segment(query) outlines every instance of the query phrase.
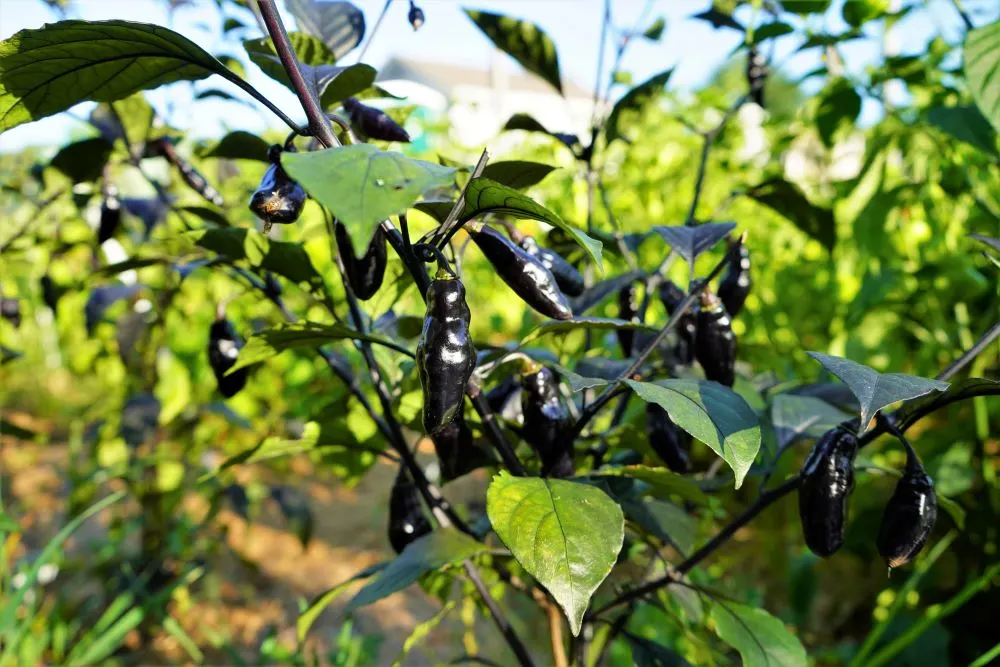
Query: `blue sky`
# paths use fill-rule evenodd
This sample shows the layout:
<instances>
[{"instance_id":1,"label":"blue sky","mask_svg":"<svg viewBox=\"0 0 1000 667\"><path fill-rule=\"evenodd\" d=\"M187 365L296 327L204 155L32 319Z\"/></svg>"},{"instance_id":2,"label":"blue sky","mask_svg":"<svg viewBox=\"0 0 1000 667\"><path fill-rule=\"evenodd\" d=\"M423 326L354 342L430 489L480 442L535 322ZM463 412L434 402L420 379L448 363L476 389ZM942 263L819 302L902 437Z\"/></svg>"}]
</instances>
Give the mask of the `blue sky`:
<instances>
[{"instance_id":1,"label":"blue sky","mask_svg":"<svg viewBox=\"0 0 1000 667\"><path fill-rule=\"evenodd\" d=\"M547 31L557 45L563 76L590 90L595 80L603 0L421 0L428 22L415 34L406 20L408 1L395 0L366 55L365 61L379 68L394 55L486 68L489 64L492 46L462 12L463 7L485 9L533 21ZM648 6L646 25L659 15L667 19L667 28L659 44L635 39L622 64L636 82L676 65L670 87L684 91L703 83L726 59L739 42L739 33L725 29L713 30L708 24L688 18L709 6L711 0L614 0L612 7L614 21L618 27L632 27ZM221 21L215 2L203 0L177 10L170 20L163 0L74 0L70 17L92 20L123 19L168 25L213 53L242 54L238 42L225 43L216 37ZM229 129L260 130L281 125L269 112L231 103L190 104L192 86L179 84L151 93L153 104L168 115L172 124L200 136L213 136ZM959 40L963 28L950 0L926 0L892 31L900 53L920 52L939 29L951 40ZM14 150L29 144L53 145L81 127L80 123L64 115L16 128L0 135L0 150ZM0 38L59 19L56 14L39 0L0 0ZM794 54L798 38L779 38L776 59L790 76L800 75L818 66L818 53ZM250 65L247 69L250 81L294 118L302 117L294 96ZM872 39L855 41L844 47L847 69L858 72L878 58L880 34L869 29ZM998 0L966 0L964 4L979 26L996 19L1000 12ZM384 3L380 0L355 0L366 16L369 34ZM826 16L811 26L844 29L838 1ZM195 85L198 90L217 88L238 93L232 85L215 77ZM246 38L261 36L252 21ZM864 116L870 118L879 112L867 107ZM507 58L504 65L515 70L518 66ZM613 39L605 63L609 67ZM353 63L357 50L345 59ZM87 107L76 108L82 116Z\"/></svg>"}]
</instances>

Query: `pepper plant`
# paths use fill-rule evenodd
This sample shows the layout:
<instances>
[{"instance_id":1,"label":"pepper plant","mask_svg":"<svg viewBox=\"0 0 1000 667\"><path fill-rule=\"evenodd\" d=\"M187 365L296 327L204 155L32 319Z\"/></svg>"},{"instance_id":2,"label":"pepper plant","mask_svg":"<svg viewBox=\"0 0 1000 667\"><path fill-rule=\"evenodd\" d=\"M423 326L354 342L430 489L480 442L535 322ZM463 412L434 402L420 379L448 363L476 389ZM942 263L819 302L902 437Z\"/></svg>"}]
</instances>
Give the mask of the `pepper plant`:
<instances>
[{"instance_id":1,"label":"pepper plant","mask_svg":"<svg viewBox=\"0 0 1000 667\"><path fill-rule=\"evenodd\" d=\"M648 203L628 201L630 184L658 156L641 134L662 121L671 68L619 93L621 64L631 42L661 39L664 24L617 31L606 2L600 50L615 35L615 63L599 72L591 131L582 138L518 113L502 131L526 133L522 152L561 156L566 183L587 193L582 211L555 197L528 196L553 169L534 160L495 160L487 146L474 164L437 155L418 159L401 149L410 139L367 63L341 64L365 40L364 16L348 3L288 2L301 30L289 34L273 0L252 3L265 37L243 42L250 61L296 93L301 109L281 109L243 79L231 56L217 57L166 27L121 21L63 21L18 33L0 45L0 132L93 101L94 137L66 145L47 165L8 174L9 215L22 221L3 240L4 318L20 327L20 303L44 304L60 322L62 344L81 346L72 371L80 379L113 372L123 393L96 398L82 417L98 419L91 471L75 482L88 503L108 474L138 501L138 511L119 511L116 530L140 532L138 557L105 559L147 613L119 620L148 638L160 627L184 638L164 610L163 597L201 574L222 502L246 516L252 499L274 503L306 544L313 521L302 494L288 483L250 494L235 471L304 454L354 480L381 458L398 467L390 497L386 543L397 555L304 604L297 626L296 664L308 655L307 637L317 617L353 584L365 580L344 609L349 614L419 581L442 599L442 612L416 628L403 653L455 608L455 595L495 625L507 648L497 655L439 658L507 664L718 664L740 656L747 665L827 663L886 664L939 618L926 616L893 641L884 641L886 618L836 655L809 627L809 618L769 614L765 592L735 594L713 559L770 507L797 493L802 533L771 545L837 560L851 539L851 496L875 488L878 473L900 476L880 527L860 537L893 568L931 566L955 536L940 537L942 518L962 531L966 510L937 490L920 457L920 428L941 410L972 398L981 441L991 425L983 397L1000 394L1000 382L984 376L999 333L995 270L955 240L976 233L987 261L997 265L997 130L1000 126L1000 22L979 26L955 4L967 28L960 45L936 37L927 56L890 56L861 78L843 72L837 48L874 25L892 25L912 9L866 0L843 5L844 33L819 28L830 2L717 2L691 19L740 34L747 79L725 99L702 98L711 115L674 99L686 187L657 193L678 214L625 219ZM804 188L785 177L779 158L805 130L798 120L767 128L773 143L766 166L726 164L734 182L718 183L717 148L731 151L740 110L752 104L766 114L776 39L826 51L822 91L803 113L821 144L831 147L854 127L863 96L884 101L887 81L906 80L918 101L878 122L857 179ZM236 131L190 155L183 133L160 120L142 91L212 76L223 78L288 125L281 141ZM908 316L914 332L881 360L845 354L844 333L903 290L905 308L944 264L959 266L969 287L958 332L930 334L958 303L919 304ZM527 70L563 92L556 47L539 25L483 11L466 10L472 23ZM776 293L821 275L833 292L844 266L867 272L847 312L818 301L806 304L797 345L767 335ZM923 240L942 232L934 266L914 263L916 287L884 267L926 251L886 244L888 223L910 229L922 217ZM29 657L57 661L65 652L28 643L16 603L0 616L0 665ZM503 340L478 320L493 300L517 301L523 331ZM481 509L453 505L443 484L470 474L489 479ZM943 608L950 614L996 579L997 565L979 563ZM241 411L274 426L287 414L315 414L298 431L254 441ZM774 234L802 252L803 263L771 276L765 250ZM890 153L941 148L895 184ZM873 239L838 267L832 260L846 231ZM221 184L237 162L260 177L252 192ZM179 508L186 491L204 492L211 509L196 520ZM980 476L995 520L998 487L985 449ZM437 455L432 471L418 461L414 448L426 438ZM199 456L217 439L227 440L227 456L214 462ZM936 219L960 207L969 226L959 230ZM240 3L222 3L231 21L254 23ZM411 2L407 17L415 30L433 16ZM52 222L46 211L71 200L72 212ZM98 201L96 233L79 220ZM319 368L324 372L306 386L291 378ZM175 186L149 170L151 162L166 166ZM544 618L549 641L539 643L534 618ZM227 91L206 88L199 95L238 99ZM475 287L486 266L492 292ZM807 356L811 343L842 339ZM933 365L934 378L908 372Z\"/></svg>"}]
</instances>

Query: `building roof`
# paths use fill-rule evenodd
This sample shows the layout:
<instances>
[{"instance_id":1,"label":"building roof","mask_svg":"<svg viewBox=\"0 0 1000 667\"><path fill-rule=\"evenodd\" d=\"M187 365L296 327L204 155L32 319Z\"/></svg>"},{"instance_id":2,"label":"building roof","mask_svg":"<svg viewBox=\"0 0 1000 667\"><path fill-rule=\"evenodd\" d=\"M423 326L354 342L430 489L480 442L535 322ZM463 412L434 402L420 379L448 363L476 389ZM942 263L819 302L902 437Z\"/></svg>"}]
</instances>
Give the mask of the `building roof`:
<instances>
[{"instance_id":1,"label":"building roof","mask_svg":"<svg viewBox=\"0 0 1000 667\"><path fill-rule=\"evenodd\" d=\"M450 63L416 60L405 58L394 57L379 71L378 80L408 79L416 81L447 94L459 86L480 86L490 88L494 86L493 73L488 69L469 68ZM531 74L523 72L508 72L504 71L502 75L505 90L556 94L555 89L542 79ZM573 82L564 78L562 82L565 98L590 98L593 94Z\"/></svg>"}]
</instances>

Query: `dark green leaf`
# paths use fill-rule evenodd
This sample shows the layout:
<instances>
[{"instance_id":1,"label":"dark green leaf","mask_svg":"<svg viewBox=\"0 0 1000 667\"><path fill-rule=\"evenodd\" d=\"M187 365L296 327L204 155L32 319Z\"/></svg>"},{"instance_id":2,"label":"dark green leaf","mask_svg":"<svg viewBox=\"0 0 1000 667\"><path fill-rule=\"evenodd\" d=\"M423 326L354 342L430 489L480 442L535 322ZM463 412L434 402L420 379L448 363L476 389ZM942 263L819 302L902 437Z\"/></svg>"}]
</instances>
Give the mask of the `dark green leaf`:
<instances>
[{"instance_id":1,"label":"dark green leaf","mask_svg":"<svg viewBox=\"0 0 1000 667\"><path fill-rule=\"evenodd\" d=\"M227 17L224 22L223 27L223 31L224 33L228 32L232 30L242 29L246 27L241 21L235 18L231 17Z\"/></svg>"},{"instance_id":2,"label":"dark green leaf","mask_svg":"<svg viewBox=\"0 0 1000 667\"><path fill-rule=\"evenodd\" d=\"M706 444L725 460L734 471L736 489L741 486L744 478L755 458L761 443L761 430L757 416L742 397L718 383L683 379L672 379L653 383L625 380L626 384L644 401L656 403L666 410L675 424Z\"/></svg>"},{"instance_id":3,"label":"dark green leaf","mask_svg":"<svg viewBox=\"0 0 1000 667\"><path fill-rule=\"evenodd\" d=\"M861 431L865 431L877 411L893 403L922 396L933 391L946 391L949 387L949 383L937 380L927 379L904 374L881 374L866 366L850 360L814 352L807 352L847 385L858 399L860 406Z\"/></svg>"},{"instance_id":4,"label":"dark green leaf","mask_svg":"<svg viewBox=\"0 0 1000 667\"><path fill-rule=\"evenodd\" d=\"M810 35L798 50L799 52L814 48L824 48L864 37L864 33L859 30L853 28L843 33L835 34L822 33Z\"/></svg>"},{"instance_id":5,"label":"dark green leaf","mask_svg":"<svg viewBox=\"0 0 1000 667\"><path fill-rule=\"evenodd\" d=\"M753 35L753 43L758 45L769 39L776 38L794 32L794 28L790 25L781 21L774 21L763 25L755 29Z\"/></svg>"},{"instance_id":6,"label":"dark green leaf","mask_svg":"<svg viewBox=\"0 0 1000 667\"><path fill-rule=\"evenodd\" d=\"M338 60L362 42L365 32L365 21L363 12L351 3L343 1L295 0L286 0L285 5L293 15L299 28L322 41Z\"/></svg>"},{"instance_id":7,"label":"dark green leaf","mask_svg":"<svg viewBox=\"0 0 1000 667\"><path fill-rule=\"evenodd\" d=\"M229 222L225 215L221 210L207 207L208 206L178 206L173 210L191 214L200 218L204 221L224 227L229 227Z\"/></svg>"},{"instance_id":8,"label":"dark green leaf","mask_svg":"<svg viewBox=\"0 0 1000 667\"><path fill-rule=\"evenodd\" d=\"M378 574L377 578L359 591L347 606L345 613L349 614L361 607L373 603L407 587L418 580L424 574L473 557L489 550L488 546L475 540L453 528L439 528L411 543Z\"/></svg>"},{"instance_id":9,"label":"dark green leaf","mask_svg":"<svg viewBox=\"0 0 1000 667\"><path fill-rule=\"evenodd\" d=\"M400 653L390 667L401 667L412 649L426 640L431 631L435 628L456 605L456 601L452 600L446 603L439 611L430 618L414 626L408 637L404 641Z\"/></svg>"},{"instance_id":10,"label":"dark green leaf","mask_svg":"<svg viewBox=\"0 0 1000 667\"><path fill-rule=\"evenodd\" d=\"M246 344L240 351L236 362L226 373L231 373L241 368L265 361L288 349L305 347L314 348L328 344L333 341L345 339L362 340L383 345L397 350L398 345L392 340L369 334L364 334L341 325L301 321L296 323L282 325L256 333L247 340Z\"/></svg>"},{"instance_id":11,"label":"dark green leaf","mask_svg":"<svg viewBox=\"0 0 1000 667\"><path fill-rule=\"evenodd\" d=\"M756 201L770 208L794 224L801 230L822 244L827 250L832 250L836 242L836 227L833 213L831 209L820 207L810 203L802 191L794 184L780 178L774 178L748 189L746 194Z\"/></svg>"},{"instance_id":12,"label":"dark green leaf","mask_svg":"<svg viewBox=\"0 0 1000 667\"><path fill-rule=\"evenodd\" d=\"M621 509L607 494L594 486L563 480L512 476L505 471L494 477L487 491L487 513L495 531L520 564L550 592L565 612L574 636L579 635L583 617L592 594L608 575L615 563L624 540L624 519Z\"/></svg>"},{"instance_id":13,"label":"dark green leaf","mask_svg":"<svg viewBox=\"0 0 1000 667\"><path fill-rule=\"evenodd\" d=\"M745 667L806 667L808 662L805 650L798 639L785 627L784 623L760 607L751 607L729 602L719 601L712 605L711 616L716 632L722 640L739 651Z\"/></svg>"},{"instance_id":14,"label":"dark green leaf","mask_svg":"<svg viewBox=\"0 0 1000 667\"><path fill-rule=\"evenodd\" d=\"M297 635L300 642L305 640L309 630L320 615L333 601L345 592L356 581L370 577L382 571L388 566L390 562L380 562L365 568L348 579L322 593L313 599L305 610L301 612L296 623Z\"/></svg>"},{"instance_id":15,"label":"dark green leaf","mask_svg":"<svg viewBox=\"0 0 1000 667\"><path fill-rule=\"evenodd\" d=\"M615 104L610 113L605 124L605 136L609 143L617 138L627 139L623 131L622 122L622 114L627 112L641 113L647 105L656 99L672 75L673 67L653 76L644 82L626 92Z\"/></svg>"},{"instance_id":16,"label":"dark green leaf","mask_svg":"<svg viewBox=\"0 0 1000 667\"><path fill-rule=\"evenodd\" d=\"M545 222L566 232L571 238L582 246L593 259L599 269L604 270L604 265L601 256L601 242L592 238L537 202L515 190L487 178L473 178L465 188L465 206L459 216L460 221L470 220L485 213L504 213L516 217Z\"/></svg>"},{"instance_id":17,"label":"dark green leaf","mask_svg":"<svg viewBox=\"0 0 1000 667\"><path fill-rule=\"evenodd\" d=\"M669 536L669 541L682 553L688 553L695 547L698 531L697 519L677 505L671 502L655 500L649 500L644 503L645 507L665 533Z\"/></svg>"},{"instance_id":18,"label":"dark green leaf","mask_svg":"<svg viewBox=\"0 0 1000 667\"><path fill-rule=\"evenodd\" d=\"M451 184L455 176L456 169L405 157L402 153L382 151L368 143L303 153L283 152L282 164L290 175L320 203L328 208L346 226L355 248L366 248L378 224L389 216L405 212L426 192Z\"/></svg>"},{"instance_id":19,"label":"dark green leaf","mask_svg":"<svg viewBox=\"0 0 1000 667\"><path fill-rule=\"evenodd\" d=\"M330 80L326 82L325 88L320 95L320 100L323 108L328 109L341 102L348 97L355 96L371 87L378 72L368 64L358 63L343 68Z\"/></svg>"},{"instance_id":20,"label":"dark green leaf","mask_svg":"<svg viewBox=\"0 0 1000 667\"><path fill-rule=\"evenodd\" d=\"M689 664L676 652L660 644L627 631L623 633L631 650L632 663L636 667L685 667Z\"/></svg>"},{"instance_id":21,"label":"dark green leaf","mask_svg":"<svg viewBox=\"0 0 1000 667\"><path fill-rule=\"evenodd\" d=\"M978 107L996 130L1000 132L1000 21L996 21L991 24L969 31L964 44L964 68L970 91Z\"/></svg>"},{"instance_id":22,"label":"dark green leaf","mask_svg":"<svg viewBox=\"0 0 1000 667\"><path fill-rule=\"evenodd\" d=\"M976 106L965 106L963 107L936 107L928 110L928 120L940 129L959 140L967 143L991 155L997 155L997 133Z\"/></svg>"},{"instance_id":23,"label":"dark green leaf","mask_svg":"<svg viewBox=\"0 0 1000 667\"><path fill-rule=\"evenodd\" d=\"M800 396L792 394L779 394L774 397L770 408L771 420L775 433L779 452L801 438L817 438L834 426L849 419L849 415L820 399L808 396Z\"/></svg>"},{"instance_id":24,"label":"dark green leaf","mask_svg":"<svg viewBox=\"0 0 1000 667\"><path fill-rule=\"evenodd\" d=\"M844 3L842 14L845 21L853 27L859 28L865 23L876 19L884 15L890 8L890 0L854 0Z\"/></svg>"},{"instance_id":25,"label":"dark green leaf","mask_svg":"<svg viewBox=\"0 0 1000 667\"><path fill-rule=\"evenodd\" d=\"M684 225L672 226L654 226L654 230L662 236L670 247L690 264L702 253L710 249L729 234L736 227L736 223L706 223L701 225L691 226Z\"/></svg>"},{"instance_id":26,"label":"dark green leaf","mask_svg":"<svg viewBox=\"0 0 1000 667\"><path fill-rule=\"evenodd\" d=\"M592 387L606 385L609 381L603 378L586 377L581 375L562 366L557 366L556 369L560 378L568 382L573 392L581 391Z\"/></svg>"},{"instance_id":27,"label":"dark green leaf","mask_svg":"<svg viewBox=\"0 0 1000 667\"><path fill-rule=\"evenodd\" d=\"M200 246L223 255L233 260L247 260L251 266L272 271L297 283L308 283L314 286L322 285L322 280L313 265L308 255L300 244L272 240L257 231L245 228L215 228L190 232L189 236Z\"/></svg>"},{"instance_id":28,"label":"dark green leaf","mask_svg":"<svg viewBox=\"0 0 1000 667\"><path fill-rule=\"evenodd\" d=\"M665 500L674 494L688 501L700 504L708 503L708 498L692 479L664 468L641 465L631 465L620 467L604 467L589 473L593 476L611 476L626 477L640 480L651 486L652 494Z\"/></svg>"},{"instance_id":29,"label":"dark green leaf","mask_svg":"<svg viewBox=\"0 0 1000 667\"><path fill-rule=\"evenodd\" d=\"M487 213L504 213L520 218L532 219L550 224L563 230L588 252L599 268L603 271L602 254L602 243L590 237L584 232L562 220L559 216L538 204L533 200L511 188L486 178L480 177L471 180L466 187L465 196L465 205L460 215L460 220L466 221Z\"/></svg>"},{"instance_id":30,"label":"dark green leaf","mask_svg":"<svg viewBox=\"0 0 1000 667\"><path fill-rule=\"evenodd\" d=\"M69 144L65 146L52 158L50 165L68 176L74 183L95 181L100 178L113 146L102 137L94 137Z\"/></svg>"},{"instance_id":31,"label":"dark green leaf","mask_svg":"<svg viewBox=\"0 0 1000 667\"><path fill-rule=\"evenodd\" d=\"M227 134L210 149L200 154L201 158L217 158L254 160L266 162L269 144L258 136L245 131L234 131Z\"/></svg>"},{"instance_id":32,"label":"dark green leaf","mask_svg":"<svg viewBox=\"0 0 1000 667\"><path fill-rule=\"evenodd\" d=\"M604 330L642 330L652 332L656 331L656 328L642 323L611 318L591 317L575 317L569 320L551 320L540 325L527 334L521 342L522 346L544 335L555 333L565 333L583 329Z\"/></svg>"},{"instance_id":33,"label":"dark green leaf","mask_svg":"<svg viewBox=\"0 0 1000 667\"><path fill-rule=\"evenodd\" d=\"M37 434L35 432L17 425L5 419L0 418L0 434L6 436L28 441L34 440Z\"/></svg>"},{"instance_id":34,"label":"dark green leaf","mask_svg":"<svg viewBox=\"0 0 1000 667\"><path fill-rule=\"evenodd\" d=\"M603 379L609 381L616 380L629 365L629 361L621 359L609 359L601 357L584 357L578 361L575 367L575 371L582 376L586 377Z\"/></svg>"},{"instance_id":35,"label":"dark green leaf","mask_svg":"<svg viewBox=\"0 0 1000 667\"><path fill-rule=\"evenodd\" d=\"M542 181L546 176L557 168L553 166L535 162L514 160L512 161L501 161L489 163L483 171L482 176L498 183L517 190L528 188Z\"/></svg>"},{"instance_id":36,"label":"dark green leaf","mask_svg":"<svg viewBox=\"0 0 1000 667\"><path fill-rule=\"evenodd\" d=\"M843 126L853 124L861 112L862 101L860 96L851 84L842 78L834 81L819 95L819 105L816 116L816 127L823 142L828 148L834 144L834 134Z\"/></svg>"},{"instance_id":37,"label":"dark green leaf","mask_svg":"<svg viewBox=\"0 0 1000 667\"><path fill-rule=\"evenodd\" d=\"M289 528L298 537L304 549L308 546L313 530L313 516L304 493L293 487L279 486L271 488L271 495L277 504Z\"/></svg>"},{"instance_id":38,"label":"dark green leaf","mask_svg":"<svg viewBox=\"0 0 1000 667\"><path fill-rule=\"evenodd\" d=\"M243 82L213 57L188 39L161 26L123 21L106 21L92 22L73 20L49 24L41 28L21 31L0 44L0 132L18 125L64 111L82 101L111 102L128 96L135 92L182 80L200 80L215 72L234 82Z\"/></svg>"},{"instance_id":39,"label":"dark green leaf","mask_svg":"<svg viewBox=\"0 0 1000 667\"><path fill-rule=\"evenodd\" d=\"M983 378L967 378L955 382L945 391L906 402L894 415L896 419L897 426L904 431L911 426L921 417L929 414L954 402L965 400L978 396L1000 395L1000 381Z\"/></svg>"},{"instance_id":40,"label":"dark green leaf","mask_svg":"<svg viewBox=\"0 0 1000 667\"><path fill-rule=\"evenodd\" d=\"M825 13L830 7L832 0L787 0L781 4L786 10L795 14L801 15Z\"/></svg>"},{"instance_id":41,"label":"dark green leaf","mask_svg":"<svg viewBox=\"0 0 1000 667\"><path fill-rule=\"evenodd\" d=\"M558 56L555 45L545 32L535 24L503 15L489 12L466 9L465 12L487 37L500 49L512 57L527 70L542 78L562 93Z\"/></svg>"},{"instance_id":42,"label":"dark green leaf","mask_svg":"<svg viewBox=\"0 0 1000 667\"><path fill-rule=\"evenodd\" d=\"M732 17L730 13L723 11L713 5L710 9L692 16L691 18L708 22L715 29L722 27L730 28L742 32L744 31L744 27Z\"/></svg>"},{"instance_id":43,"label":"dark green leaf","mask_svg":"<svg viewBox=\"0 0 1000 667\"><path fill-rule=\"evenodd\" d=\"M658 42L661 38L666 26L666 22L663 16L659 16L642 34L642 36L647 39L654 42Z\"/></svg>"},{"instance_id":44,"label":"dark green leaf","mask_svg":"<svg viewBox=\"0 0 1000 667\"><path fill-rule=\"evenodd\" d=\"M20 532L20 526L13 518L4 513L4 511L0 508L0 534L9 533Z\"/></svg>"}]
</instances>

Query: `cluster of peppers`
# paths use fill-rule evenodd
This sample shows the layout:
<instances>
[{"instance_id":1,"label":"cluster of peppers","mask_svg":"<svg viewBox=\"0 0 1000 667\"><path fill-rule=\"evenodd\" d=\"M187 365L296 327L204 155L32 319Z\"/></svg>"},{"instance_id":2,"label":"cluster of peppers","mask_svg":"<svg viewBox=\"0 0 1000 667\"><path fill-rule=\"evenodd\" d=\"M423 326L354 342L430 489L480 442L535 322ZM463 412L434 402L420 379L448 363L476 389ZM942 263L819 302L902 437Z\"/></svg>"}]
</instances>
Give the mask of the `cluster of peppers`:
<instances>
[{"instance_id":1,"label":"cluster of peppers","mask_svg":"<svg viewBox=\"0 0 1000 667\"><path fill-rule=\"evenodd\" d=\"M736 339L732 329L732 319L741 311L751 288L749 249L741 243L736 252L730 254L730 261L715 295L706 286L701 292L695 305L682 315L676 325L676 342L671 349L671 361L682 368L698 361L707 379L731 387L735 380ZM691 463L689 453L692 437L673 423L666 411L658 405L649 403L646 410L648 442L651 448L670 470L680 473L691 472ZM639 321L642 316L637 282L633 282L621 289L618 295L619 320ZM688 294L672 281L666 280L659 284L658 295L668 315L672 317ZM631 357L634 350L635 331L620 328L616 333L624 356ZM691 287L701 287L697 281Z\"/></svg>"},{"instance_id":2,"label":"cluster of peppers","mask_svg":"<svg viewBox=\"0 0 1000 667\"><path fill-rule=\"evenodd\" d=\"M799 490L799 512L806 544L814 553L822 557L829 557L842 547L848 512L848 499L854 487L854 461L858 448L857 436L848 428L842 425L830 430L819 439L803 465ZM903 441L907 451L907 464L885 509L876 542L879 552L890 569L900 567L910 562L922 549L934 525L937 514L937 500L932 482L909 443Z\"/></svg>"}]
</instances>

